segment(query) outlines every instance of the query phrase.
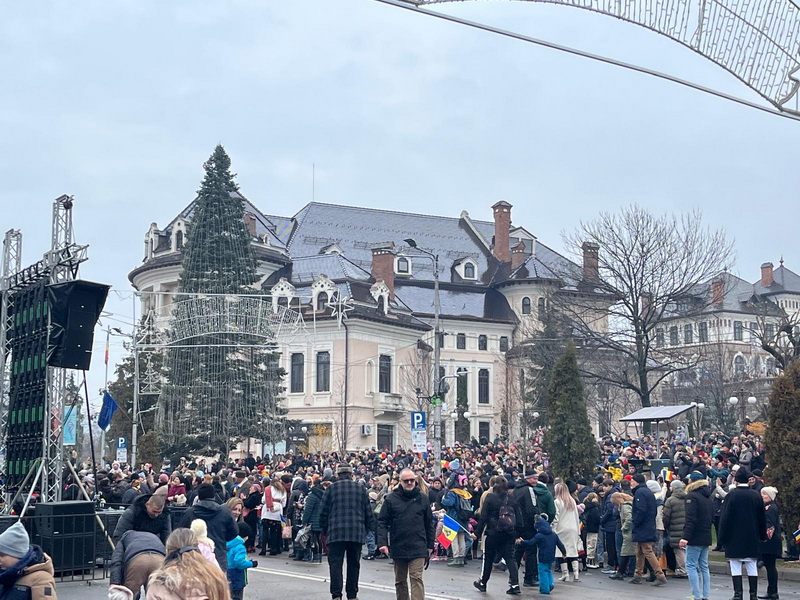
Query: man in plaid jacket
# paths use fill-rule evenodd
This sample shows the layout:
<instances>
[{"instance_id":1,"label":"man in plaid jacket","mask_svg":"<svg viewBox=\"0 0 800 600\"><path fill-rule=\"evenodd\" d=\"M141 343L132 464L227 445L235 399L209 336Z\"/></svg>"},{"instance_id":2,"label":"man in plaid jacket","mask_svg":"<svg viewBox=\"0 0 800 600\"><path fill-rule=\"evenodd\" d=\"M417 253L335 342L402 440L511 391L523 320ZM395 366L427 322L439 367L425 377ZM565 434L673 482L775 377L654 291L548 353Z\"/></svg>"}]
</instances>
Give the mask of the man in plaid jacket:
<instances>
[{"instance_id":1,"label":"man in plaid jacket","mask_svg":"<svg viewBox=\"0 0 800 600\"><path fill-rule=\"evenodd\" d=\"M352 479L353 468L346 464L342 464L337 467L338 480L329 487L323 496L320 524L327 537L330 578L330 590L333 600L340 600L342 596L343 581L342 572L345 554L347 558L346 594L348 600L357 599L361 554L367 531L374 527L374 516L366 489Z\"/></svg>"}]
</instances>

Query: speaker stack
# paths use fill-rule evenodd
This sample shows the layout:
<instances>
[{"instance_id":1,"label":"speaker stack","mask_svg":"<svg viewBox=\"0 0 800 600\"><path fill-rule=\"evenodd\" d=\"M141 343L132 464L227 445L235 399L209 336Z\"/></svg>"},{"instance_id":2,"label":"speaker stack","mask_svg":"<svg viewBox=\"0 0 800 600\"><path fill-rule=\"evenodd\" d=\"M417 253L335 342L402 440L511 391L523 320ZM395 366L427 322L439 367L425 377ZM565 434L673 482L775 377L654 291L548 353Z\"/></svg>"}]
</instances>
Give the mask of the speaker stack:
<instances>
[{"instance_id":1,"label":"speaker stack","mask_svg":"<svg viewBox=\"0 0 800 600\"><path fill-rule=\"evenodd\" d=\"M94 327L107 297L109 286L80 280L49 285L45 276L12 292L11 297L10 325L7 334L11 351L10 379L6 445L7 481L11 488L17 487L28 473L34 461L42 457L44 429L47 407L47 366L84 370L90 367Z\"/></svg>"},{"instance_id":2,"label":"speaker stack","mask_svg":"<svg viewBox=\"0 0 800 600\"><path fill-rule=\"evenodd\" d=\"M7 425L6 463L9 483L13 486L19 485L27 474L33 462L42 455L42 442L47 383L47 362L49 310L47 295L47 279L42 279L13 293L12 298L11 326L8 335L11 351L9 402Z\"/></svg>"}]
</instances>

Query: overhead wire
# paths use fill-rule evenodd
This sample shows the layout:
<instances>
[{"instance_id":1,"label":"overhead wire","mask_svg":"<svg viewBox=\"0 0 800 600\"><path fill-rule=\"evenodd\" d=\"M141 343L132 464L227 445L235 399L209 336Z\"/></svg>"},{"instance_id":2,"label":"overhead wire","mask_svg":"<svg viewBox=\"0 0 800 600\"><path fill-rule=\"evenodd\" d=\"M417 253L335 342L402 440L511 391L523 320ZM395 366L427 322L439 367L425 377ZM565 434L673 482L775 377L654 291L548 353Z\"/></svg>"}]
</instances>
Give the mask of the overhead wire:
<instances>
[{"instance_id":1,"label":"overhead wire","mask_svg":"<svg viewBox=\"0 0 800 600\"><path fill-rule=\"evenodd\" d=\"M525 42L636 72L658 78L726 100L773 115L800 122L800 115L782 111L769 107L686 80L656 70L559 44L477 22L419 7L410 0L372 0L378 2L424 15Z\"/></svg>"}]
</instances>

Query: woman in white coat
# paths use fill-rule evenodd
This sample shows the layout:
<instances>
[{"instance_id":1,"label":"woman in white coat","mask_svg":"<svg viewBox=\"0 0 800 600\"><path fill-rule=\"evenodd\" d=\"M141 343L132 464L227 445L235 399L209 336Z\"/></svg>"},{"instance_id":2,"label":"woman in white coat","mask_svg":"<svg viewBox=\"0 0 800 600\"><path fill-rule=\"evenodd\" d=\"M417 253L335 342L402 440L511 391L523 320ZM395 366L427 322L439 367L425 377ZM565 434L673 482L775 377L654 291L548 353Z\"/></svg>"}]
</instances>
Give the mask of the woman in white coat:
<instances>
[{"instance_id":1,"label":"woman in white coat","mask_svg":"<svg viewBox=\"0 0 800 600\"><path fill-rule=\"evenodd\" d=\"M579 581L579 565L578 558L581 545L580 534L580 520L576 502L569 492L567 485L559 482L555 487L555 496L556 516L552 531L557 534L566 549L566 553L561 563L561 581L567 581L571 570L575 582Z\"/></svg>"}]
</instances>

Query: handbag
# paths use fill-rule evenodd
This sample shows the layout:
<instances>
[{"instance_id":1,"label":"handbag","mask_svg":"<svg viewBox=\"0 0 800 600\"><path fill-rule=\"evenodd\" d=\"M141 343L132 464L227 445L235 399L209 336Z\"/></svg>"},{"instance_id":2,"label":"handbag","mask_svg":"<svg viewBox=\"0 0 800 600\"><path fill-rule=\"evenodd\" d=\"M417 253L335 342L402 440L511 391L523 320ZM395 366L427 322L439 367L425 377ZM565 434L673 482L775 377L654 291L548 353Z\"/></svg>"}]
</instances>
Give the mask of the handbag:
<instances>
[{"instance_id":1,"label":"handbag","mask_svg":"<svg viewBox=\"0 0 800 600\"><path fill-rule=\"evenodd\" d=\"M289 539L289 540L293 539L292 528L291 524L287 524L282 527L282 533L281 535L282 539Z\"/></svg>"}]
</instances>

